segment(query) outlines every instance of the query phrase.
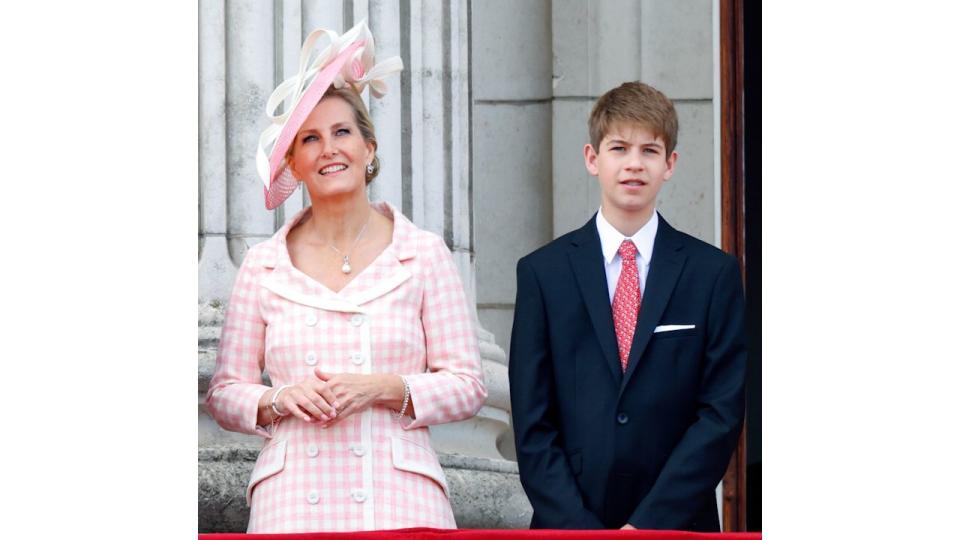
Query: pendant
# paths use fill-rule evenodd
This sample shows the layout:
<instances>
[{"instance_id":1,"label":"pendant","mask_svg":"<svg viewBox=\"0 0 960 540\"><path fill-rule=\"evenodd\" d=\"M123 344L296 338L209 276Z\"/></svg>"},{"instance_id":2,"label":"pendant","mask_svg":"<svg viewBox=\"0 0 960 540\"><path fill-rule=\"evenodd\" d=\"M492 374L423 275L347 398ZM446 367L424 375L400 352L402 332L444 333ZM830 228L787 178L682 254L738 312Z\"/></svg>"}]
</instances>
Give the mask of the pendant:
<instances>
[{"instance_id":1,"label":"pendant","mask_svg":"<svg viewBox=\"0 0 960 540\"><path fill-rule=\"evenodd\" d=\"M348 256L344 256L343 263L341 267L341 271L345 274L349 274L352 270L352 268L349 262Z\"/></svg>"}]
</instances>

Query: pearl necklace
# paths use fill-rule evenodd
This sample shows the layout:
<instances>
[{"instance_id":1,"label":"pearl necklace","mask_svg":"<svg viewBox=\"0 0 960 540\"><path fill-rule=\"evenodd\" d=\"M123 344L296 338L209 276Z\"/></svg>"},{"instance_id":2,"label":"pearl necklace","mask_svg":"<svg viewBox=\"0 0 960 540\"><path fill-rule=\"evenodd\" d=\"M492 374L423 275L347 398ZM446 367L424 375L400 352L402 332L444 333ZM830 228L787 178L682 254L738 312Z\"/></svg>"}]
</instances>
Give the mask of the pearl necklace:
<instances>
[{"instance_id":1,"label":"pearl necklace","mask_svg":"<svg viewBox=\"0 0 960 540\"><path fill-rule=\"evenodd\" d=\"M343 257L343 263L340 270L345 274L351 273L352 269L349 258L351 253L358 243L365 231L372 215L372 210L371 210L366 221L354 241L347 253L344 253L331 243L327 245Z\"/></svg>"}]
</instances>

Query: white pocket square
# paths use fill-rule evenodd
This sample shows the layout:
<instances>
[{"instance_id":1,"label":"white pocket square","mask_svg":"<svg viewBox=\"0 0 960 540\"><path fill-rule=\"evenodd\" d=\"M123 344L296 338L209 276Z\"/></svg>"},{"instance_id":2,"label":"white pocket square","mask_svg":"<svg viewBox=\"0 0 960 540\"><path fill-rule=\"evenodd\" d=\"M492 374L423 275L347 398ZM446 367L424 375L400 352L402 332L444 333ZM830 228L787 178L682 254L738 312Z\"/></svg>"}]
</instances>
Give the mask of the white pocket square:
<instances>
[{"instance_id":1,"label":"white pocket square","mask_svg":"<svg viewBox=\"0 0 960 540\"><path fill-rule=\"evenodd\" d=\"M655 328L653 332L655 333L675 331L682 330L691 329L695 328L695 325L660 325Z\"/></svg>"}]
</instances>

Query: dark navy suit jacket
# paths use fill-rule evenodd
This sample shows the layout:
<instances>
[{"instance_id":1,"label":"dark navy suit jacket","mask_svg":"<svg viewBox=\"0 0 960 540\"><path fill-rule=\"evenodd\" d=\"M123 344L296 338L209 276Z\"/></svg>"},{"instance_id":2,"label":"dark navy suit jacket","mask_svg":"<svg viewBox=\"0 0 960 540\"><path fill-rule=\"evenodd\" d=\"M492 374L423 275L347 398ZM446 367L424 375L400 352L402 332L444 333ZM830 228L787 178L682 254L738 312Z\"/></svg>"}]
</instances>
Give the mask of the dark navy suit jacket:
<instances>
[{"instance_id":1,"label":"dark navy suit jacket","mask_svg":"<svg viewBox=\"0 0 960 540\"><path fill-rule=\"evenodd\" d=\"M737 259L670 226L661 215L626 374L621 371L601 248L594 216L584 227L563 236L519 260L517 267L517 293L509 360L510 391L520 478L534 511L531 527L570 529L618 528L627 523L642 529L720 530L715 492L735 448L743 422L746 361L743 294ZM694 325L693 329L653 332L660 325Z\"/></svg>"}]
</instances>

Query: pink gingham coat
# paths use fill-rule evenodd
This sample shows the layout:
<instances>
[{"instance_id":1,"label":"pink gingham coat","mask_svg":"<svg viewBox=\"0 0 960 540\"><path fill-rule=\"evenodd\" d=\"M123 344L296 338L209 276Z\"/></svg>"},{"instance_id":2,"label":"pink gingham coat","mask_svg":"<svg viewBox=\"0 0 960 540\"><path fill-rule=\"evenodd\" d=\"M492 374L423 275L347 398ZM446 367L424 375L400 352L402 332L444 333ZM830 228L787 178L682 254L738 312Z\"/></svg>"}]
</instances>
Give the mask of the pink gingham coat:
<instances>
[{"instance_id":1,"label":"pink gingham coat","mask_svg":"<svg viewBox=\"0 0 960 540\"><path fill-rule=\"evenodd\" d=\"M391 244L337 294L293 267L286 245L287 232L310 210L306 209L283 226L271 239L251 248L239 270L224 321L216 367L207 396L208 411L224 429L266 437L245 494L251 509L248 533L390 529L420 526L455 529L445 476L431 445L427 426L468 418L480 409L486 397L472 313L448 248L437 235L419 229L389 204L381 203L373 206L395 223ZM417 419L394 420L392 410L378 406L350 416L326 430L288 415L273 429L256 425L258 401L271 388L261 383L261 371L266 370L274 386L297 383L312 374L316 366L328 373L392 373L406 376Z\"/></svg>"}]
</instances>

